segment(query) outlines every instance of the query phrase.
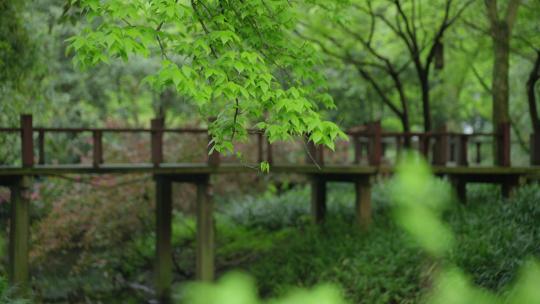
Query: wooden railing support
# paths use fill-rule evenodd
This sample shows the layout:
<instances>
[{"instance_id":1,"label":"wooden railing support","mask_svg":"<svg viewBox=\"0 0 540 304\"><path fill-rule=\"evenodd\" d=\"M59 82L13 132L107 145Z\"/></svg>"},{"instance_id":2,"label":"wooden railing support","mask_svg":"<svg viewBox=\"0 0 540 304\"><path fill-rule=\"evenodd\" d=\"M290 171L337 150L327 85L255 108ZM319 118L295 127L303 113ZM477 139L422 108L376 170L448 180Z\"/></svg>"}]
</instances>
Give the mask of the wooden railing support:
<instances>
[{"instance_id":1,"label":"wooden railing support","mask_svg":"<svg viewBox=\"0 0 540 304\"><path fill-rule=\"evenodd\" d=\"M23 167L32 167L34 164L33 138L33 128L32 115L24 114L20 116L21 138L22 163Z\"/></svg>"},{"instance_id":2,"label":"wooden railing support","mask_svg":"<svg viewBox=\"0 0 540 304\"><path fill-rule=\"evenodd\" d=\"M433 164L436 165L441 166L445 166L448 160L449 140L447 133L447 126L443 125L438 131L436 137L435 143L435 147L433 151Z\"/></svg>"},{"instance_id":3,"label":"wooden railing support","mask_svg":"<svg viewBox=\"0 0 540 304\"><path fill-rule=\"evenodd\" d=\"M314 223L319 224L323 222L326 216L326 181L320 176L311 176L311 210L312 218Z\"/></svg>"},{"instance_id":4,"label":"wooden railing support","mask_svg":"<svg viewBox=\"0 0 540 304\"><path fill-rule=\"evenodd\" d=\"M93 165L94 167L98 167L103 163L103 159L102 138L102 131L97 130L92 132L93 144Z\"/></svg>"},{"instance_id":5,"label":"wooden railing support","mask_svg":"<svg viewBox=\"0 0 540 304\"><path fill-rule=\"evenodd\" d=\"M156 118L151 120L151 156L154 167L159 167L163 160L163 138L164 118Z\"/></svg>"},{"instance_id":6,"label":"wooden railing support","mask_svg":"<svg viewBox=\"0 0 540 304\"><path fill-rule=\"evenodd\" d=\"M458 177L454 176L455 177L450 176L450 182L455 192L456 197L459 202L465 204L466 204L467 200L466 186L466 182L462 179Z\"/></svg>"},{"instance_id":7,"label":"wooden railing support","mask_svg":"<svg viewBox=\"0 0 540 304\"><path fill-rule=\"evenodd\" d=\"M19 179L10 187L11 193L11 207L9 241L9 257L8 270L10 283L16 295L24 298L27 294L29 287L29 237L30 233L29 212L30 205L29 202L29 195L27 192L31 182L30 178L25 176Z\"/></svg>"},{"instance_id":8,"label":"wooden railing support","mask_svg":"<svg viewBox=\"0 0 540 304\"><path fill-rule=\"evenodd\" d=\"M453 136L449 138L449 161L451 162L455 162L456 160L456 147L458 146L456 143L456 137L453 137Z\"/></svg>"},{"instance_id":9,"label":"wooden railing support","mask_svg":"<svg viewBox=\"0 0 540 304\"><path fill-rule=\"evenodd\" d=\"M500 123L497 128L497 133L495 142L496 148L496 156L495 165L500 166L509 167L511 162L510 159L511 142L510 139L510 123Z\"/></svg>"},{"instance_id":10,"label":"wooden railing support","mask_svg":"<svg viewBox=\"0 0 540 304\"><path fill-rule=\"evenodd\" d=\"M159 303L170 303L170 295L172 280L172 268L173 270L171 237L172 233L172 184L171 180L164 176L155 176L156 214L156 220L155 269L155 285L156 295Z\"/></svg>"},{"instance_id":11,"label":"wooden railing support","mask_svg":"<svg viewBox=\"0 0 540 304\"><path fill-rule=\"evenodd\" d=\"M354 136L353 134L354 153L354 164L359 164L361 163L362 153L362 144L359 136L355 134Z\"/></svg>"},{"instance_id":12,"label":"wooden railing support","mask_svg":"<svg viewBox=\"0 0 540 304\"><path fill-rule=\"evenodd\" d=\"M271 165L273 164L273 158L272 145L268 139L266 141L266 157L267 162Z\"/></svg>"},{"instance_id":13,"label":"wooden railing support","mask_svg":"<svg viewBox=\"0 0 540 304\"><path fill-rule=\"evenodd\" d=\"M220 162L220 155L218 151L214 149L214 144L212 140L212 137L210 133L208 133L208 146L207 144L208 149L208 153L207 164L212 167L216 167L219 166ZM209 125L215 121L216 119L215 117L211 117L208 121Z\"/></svg>"},{"instance_id":14,"label":"wooden railing support","mask_svg":"<svg viewBox=\"0 0 540 304\"><path fill-rule=\"evenodd\" d=\"M371 196L371 182L369 177L355 181L356 200L355 204L357 224L363 229L367 229L370 225L372 221Z\"/></svg>"},{"instance_id":15,"label":"wooden railing support","mask_svg":"<svg viewBox=\"0 0 540 304\"><path fill-rule=\"evenodd\" d=\"M259 163L263 162L264 160L263 145L264 143L263 138L263 134L262 132L258 132L257 135L257 159Z\"/></svg>"},{"instance_id":16,"label":"wooden railing support","mask_svg":"<svg viewBox=\"0 0 540 304\"><path fill-rule=\"evenodd\" d=\"M368 130L370 133L369 157L369 161L370 165L374 166L378 166L381 164L382 156L382 138L381 134L382 132L381 125L380 121L377 121L368 125Z\"/></svg>"},{"instance_id":17,"label":"wooden railing support","mask_svg":"<svg viewBox=\"0 0 540 304\"><path fill-rule=\"evenodd\" d=\"M481 143L478 139L476 142L476 164L480 164L481 162Z\"/></svg>"},{"instance_id":18,"label":"wooden railing support","mask_svg":"<svg viewBox=\"0 0 540 304\"><path fill-rule=\"evenodd\" d=\"M429 158L429 154L430 138L429 136L425 134L422 134L418 136L419 143L418 141L419 148L418 146L418 148L420 153L427 159Z\"/></svg>"},{"instance_id":19,"label":"wooden railing support","mask_svg":"<svg viewBox=\"0 0 540 304\"><path fill-rule=\"evenodd\" d=\"M206 281L213 281L215 269L214 263L215 247L215 231L213 215L213 203L211 190L208 180L197 183L197 231L196 254L196 276L197 280Z\"/></svg>"},{"instance_id":20,"label":"wooden railing support","mask_svg":"<svg viewBox=\"0 0 540 304\"><path fill-rule=\"evenodd\" d=\"M468 166L468 135L462 133L459 137L459 142L458 146L459 148L458 159L457 161L459 166Z\"/></svg>"},{"instance_id":21,"label":"wooden railing support","mask_svg":"<svg viewBox=\"0 0 540 304\"><path fill-rule=\"evenodd\" d=\"M322 145L317 145L307 139L306 140L306 144L307 148L306 155L306 163L309 164L315 164L319 166L323 166L324 164L324 149Z\"/></svg>"},{"instance_id":22,"label":"wooden railing support","mask_svg":"<svg viewBox=\"0 0 540 304\"><path fill-rule=\"evenodd\" d=\"M400 157L403 145L403 143L401 139L401 136L397 135L396 137L395 135L396 151L396 158L399 159L399 157Z\"/></svg>"},{"instance_id":23,"label":"wooden railing support","mask_svg":"<svg viewBox=\"0 0 540 304\"><path fill-rule=\"evenodd\" d=\"M42 165L45 164L45 131L41 129L40 129L38 133L38 164Z\"/></svg>"}]
</instances>

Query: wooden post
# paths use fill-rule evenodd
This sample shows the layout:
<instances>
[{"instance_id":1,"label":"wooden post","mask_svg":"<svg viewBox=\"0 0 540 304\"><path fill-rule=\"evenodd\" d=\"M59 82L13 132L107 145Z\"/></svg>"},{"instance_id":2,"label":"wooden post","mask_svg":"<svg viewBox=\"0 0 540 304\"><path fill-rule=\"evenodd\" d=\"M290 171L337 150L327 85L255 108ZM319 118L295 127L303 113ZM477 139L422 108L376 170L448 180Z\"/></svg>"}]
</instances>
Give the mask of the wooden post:
<instances>
[{"instance_id":1,"label":"wooden post","mask_svg":"<svg viewBox=\"0 0 540 304\"><path fill-rule=\"evenodd\" d=\"M23 167L32 167L34 164L33 138L33 130L32 115L24 114L20 116L21 138L22 163Z\"/></svg>"},{"instance_id":2,"label":"wooden post","mask_svg":"<svg viewBox=\"0 0 540 304\"><path fill-rule=\"evenodd\" d=\"M531 165L535 166L539 166L540 164L540 133L532 133L530 137L530 161Z\"/></svg>"},{"instance_id":3,"label":"wooden post","mask_svg":"<svg viewBox=\"0 0 540 304\"><path fill-rule=\"evenodd\" d=\"M355 134L354 136L353 134L354 150L354 162L355 164L359 164L361 163L362 151L362 145L359 136Z\"/></svg>"},{"instance_id":4,"label":"wooden post","mask_svg":"<svg viewBox=\"0 0 540 304\"><path fill-rule=\"evenodd\" d=\"M478 139L476 142L476 164L480 164L481 162L481 143Z\"/></svg>"},{"instance_id":5,"label":"wooden post","mask_svg":"<svg viewBox=\"0 0 540 304\"><path fill-rule=\"evenodd\" d=\"M219 166L220 162L220 155L218 151L214 150L211 152L209 151L211 151L213 147L213 143L211 143L211 137L212 136L208 135L208 142L209 140L208 149L208 156L207 161L208 165L214 167Z\"/></svg>"},{"instance_id":6,"label":"wooden post","mask_svg":"<svg viewBox=\"0 0 540 304\"><path fill-rule=\"evenodd\" d=\"M426 134L422 134L418 136L419 140L419 150L422 155L427 159L429 158L429 153L430 137Z\"/></svg>"},{"instance_id":7,"label":"wooden post","mask_svg":"<svg viewBox=\"0 0 540 304\"><path fill-rule=\"evenodd\" d=\"M38 160L38 164L42 165L45 164L45 131L42 129L40 129L38 133L38 149L39 153Z\"/></svg>"},{"instance_id":8,"label":"wooden post","mask_svg":"<svg viewBox=\"0 0 540 304\"><path fill-rule=\"evenodd\" d=\"M219 152L214 149L213 151L211 150L215 147L214 146L210 133L208 131L208 153L207 164L212 167L214 167L219 166L220 162L220 157ZM209 117L209 125L217 119L215 117L211 117L210 119Z\"/></svg>"},{"instance_id":9,"label":"wooden post","mask_svg":"<svg viewBox=\"0 0 540 304\"><path fill-rule=\"evenodd\" d=\"M317 224L323 223L326 215L326 181L322 177L318 176L312 176L311 185L311 210L313 222Z\"/></svg>"},{"instance_id":10,"label":"wooden post","mask_svg":"<svg viewBox=\"0 0 540 304\"><path fill-rule=\"evenodd\" d=\"M266 152L267 156L267 161L270 165L273 164L273 159L272 146L268 139L266 142L267 144L267 148Z\"/></svg>"},{"instance_id":11,"label":"wooden post","mask_svg":"<svg viewBox=\"0 0 540 304\"><path fill-rule=\"evenodd\" d=\"M166 176L155 176L156 204L156 240L155 281L156 295L159 303L170 303L170 290L172 282L172 270L173 266L172 259L172 247L171 243L172 227L172 182Z\"/></svg>"},{"instance_id":12,"label":"wooden post","mask_svg":"<svg viewBox=\"0 0 540 304\"><path fill-rule=\"evenodd\" d=\"M98 130L96 130L92 132L93 142L93 167L97 167L103 163L102 139L102 131Z\"/></svg>"},{"instance_id":13,"label":"wooden post","mask_svg":"<svg viewBox=\"0 0 540 304\"><path fill-rule=\"evenodd\" d=\"M468 135L462 133L459 137L459 146L458 161L458 165L461 166L468 166Z\"/></svg>"},{"instance_id":14,"label":"wooden post","mask_svg":"<svg viewBox=\"0 0 540 304\"><path fill-rule=\"evenodd\" d=\"M29 288L29 265L28 261L29 243L29 196L27 191L30 186L30 177L20 177L18 181L10 187L11 193L11 201L9 241L9 261L8 265L9 279L11 285L14 289L16 295L24 297L27 293Z\"/></svg>"},{"instance_id":15,"label":"wooden post","mask_svg":"<svg viewBox=\"0 0 540 304\"><path fill-rule=\"evenodd\" d=\"M497 157L495 165L499 166L503 166L507 167L510 166L510 125L508 122L499 124L495 142L497 151Z\"/></svg>"},{"instance_id":16,"label":"wooden post","mask_svg":"<svg viewBox=\"0 0 540 304\"><path fill-rule=\"evenodd\" d=\"M212 281L214 278L214 238L215 238L213 214L213 203L208 180L197 183L197 226L196 271L196 279L204 281Z\"/></svg>"},{"instance_id":17,"label":"wooden post","mask_svg":"<svg viewBox=\"0 0 540 304\"><path fill-rule=\"evenodd\" d=\"M519 177L508 176L501 184L501 193L504 198L511 198L519 184Z\"/></svg>"},{"instance_id":18,"label":"wooden post","mask_svg":"<svg viewBox=\"0 0 540 304\"><path fill-rule=\"evenodd\" d=\"M258 162L260 163L264 161L263 150L263 134L262 132L258 132L257 135L257 156Z\"/></svg>"},{"instance_id":19,"label":"wooden post","mask_svg":"<svg viewBox=\"0 0 540 304\"><path fill-rule=\"evenodd\" d=\"M396 157L398 160L401 154L402 148L402 143L400 134L395 136L396 150Z\"/></svg>"},{"instance_id":20,"label":"wooden post","mask_svg":"<svg viewBox=\"0 0 540 304\"><path fill-rule=\"evenodd\" d=\"M451 184L454 189L457 198L459 202L465 204L467 199L466 192L466 182L461 179L458 177L451 177L450 180Z\"/></svg>"},{"instance_id":21,"label":"wooden post","mask_svg":"<svg viewBox=\"0 0 540 304\"><path fill-rule=\"evenodd\" d=\"M163 162L163 136L164 118L156 118L151 120L151 156L154 167L159 167L160 163Z\"/></svg>"},{"instance_id":22,"label":"wooden post","mask_svg":"<svg viewBox=\"0 0 540 304\"><path fill-rule=\"evenodd\" d=\"M366 229L369 227L372 221L371 196L371 184L369 176L368 178L362 179L355 181L356 199L355 205L357 222L361 228Z\"/></svg>"},{"instance_id":23,"label":"wooden post","mask_svg":"<svg viewBox=\"0 0 540 304\"><path fill-rule=\"evenodd\" d=\"M438 131L439 134L436 135L435 146L433 157L433 163L436 165L443 166L447 164L448 158L449 141L447 131L446 125L443 125Z\"/></svg>"},{"instance_id":24,"label":"wooden post","mask_svg":"<svg viewBox=\"0 0 540 304\"><path fill-rule=\"evenodd\" d=\"M455 162L456 160L456 142L455 144L456 139L457 138L453 137L449 139L450 145L449 152L450 150L449 161L451 162Z\"/></svg>"},{"instance_id":25,"label":"wooden post","mask_svg":"<svg viewBox=\"0 0 540 304\"><path fill-rule=\"evenodd\" d=\"M382 131L380 121L378 121L369 125L369 129L371 134L370 155L370 165L374 166L378 166L381 164L382 154L382 140L381 135Z\"/></svg>"},{"instance_id":26,"label":"wooden post","mask_svg":"<svg viewBox=\"0 0 540 304\"><path fill-rule=\"evenodd\" d=\"M319 145L314 144L311 140L310 142L306 137L307 152L306 150L306 163L309 164L316 164L320 166L324 166L324 154L323 147Z\"/></svg>"}]
</instances>

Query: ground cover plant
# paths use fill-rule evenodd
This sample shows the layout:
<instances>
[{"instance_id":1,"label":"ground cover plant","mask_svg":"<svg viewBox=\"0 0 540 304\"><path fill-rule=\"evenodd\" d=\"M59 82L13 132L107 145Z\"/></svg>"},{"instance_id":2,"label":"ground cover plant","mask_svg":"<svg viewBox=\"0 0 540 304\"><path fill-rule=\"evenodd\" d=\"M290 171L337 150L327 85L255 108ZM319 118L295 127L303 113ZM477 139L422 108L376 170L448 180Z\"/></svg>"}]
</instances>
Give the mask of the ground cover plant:
<instances>
[{"instance_id":1,"label":"ground cover plant","mask_svg":"<svg viewBox=\"0 0 540 304\"><path fill-rule=\"evenodd\" d=\"M393 195L391 212L396 224L376 234L356 233L361 239L342 228L332 229L345 219L338 216L331 226L317 227L314 235L310 230L298 233L298 237L290 242L288 248L283 248L267 256L262 268L254 270L261 282L275 284L269 290L274 294L290 294L292 286L312 286L323 281L331 281L344 288L344 295L339 296L339 289L328 289L326 295L316 289L312 293L306 292L295 300L299 303L343 303L345 297L355 303L540 303L540 294L535 286L540 282L540 265L531 259L538 256L538 230L534 227L540 214L536 205L528 203L538 198L538 188L526 188L512 201L495 201L492 206L481 205L469 215L461 206L449 206L451 195L448 185L435 180L430 176L429 169L421 161L409 159L409 164L401 167L400 172L390 185ZM232 303L259 303L252 282L240 277L232 278L226 277L217 285L198 284L195 289L188 292L188 298L196 303L217 303L225 298ZM502 225L518 222L511 231L504 234L496 229L484 229L472 223L482 222L490 227L494 218ZM456 240L451 228L464 226L477 233L461 234ZM449 227L439 218L448 207ZM270 303L293 303L285 297ZM497 248L486 248L486 244L498 244ZM490 216L484 217L487 210L491 211ZM390 241L383 239L381 235L388 237ZM526 210L527 215L519 217Z\"/></svg>"}]
</instances>

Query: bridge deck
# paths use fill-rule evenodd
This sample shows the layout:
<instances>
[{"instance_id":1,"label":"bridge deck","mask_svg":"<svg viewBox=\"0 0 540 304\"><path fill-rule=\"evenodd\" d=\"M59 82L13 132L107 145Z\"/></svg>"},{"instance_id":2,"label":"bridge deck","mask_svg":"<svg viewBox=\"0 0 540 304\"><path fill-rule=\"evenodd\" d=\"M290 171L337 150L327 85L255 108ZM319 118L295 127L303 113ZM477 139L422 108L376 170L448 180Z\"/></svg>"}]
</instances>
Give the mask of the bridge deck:
<instances>
[{"instance_id":1,"label":"bridge deck","mask_svg":"<svg viewBox=\"0 0 540 304\"><path fill-rule=\"evenodd\" d=\"M205 163L163 163L157 167L150 163L104 164L99 166L75 164L53 165L36 165L27 168L16 166L0 166L0 176L43 175L68 174L119 174L134 173L187 175L192 174L216 174L239 173L260 173L257 164L222 164L218 166L211 166ZM270 173L311 174L321 175L332 174L368 175L381 174L391 174L395 170L393 166L331 165L327 165L320 167L313 165L281 165L277 164L271 166ZM511 175L540 176L540 167L510 167L490 166L482 167L446 166L432 166L432 173L439 175Z\"/></svg>"}]
</instances>

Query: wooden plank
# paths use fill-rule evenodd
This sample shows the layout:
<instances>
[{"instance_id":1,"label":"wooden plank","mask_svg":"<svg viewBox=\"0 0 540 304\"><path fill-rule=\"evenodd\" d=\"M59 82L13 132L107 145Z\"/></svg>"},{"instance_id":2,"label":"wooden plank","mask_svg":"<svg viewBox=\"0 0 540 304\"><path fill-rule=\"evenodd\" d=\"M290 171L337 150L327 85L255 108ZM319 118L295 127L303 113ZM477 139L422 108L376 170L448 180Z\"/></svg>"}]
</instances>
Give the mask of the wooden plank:
<instances>
[{"instance_id":1,"label":"wooden plank","mask_svg":"<svg viewBox=\"0 0 540 304\"><path fill-rule=\"evenodd\" d=\"M150 163L119 163L117 164L105 164L97 168L87 164L37 165L31 168L24 168L16 166L0 166L0 176L41 175L76 174L140 174L144 173L155 174L176 174L180 175L199 174L219 174L242 173L254 173L252 167L244 164L230 163L225 163L215 168L209 166L205 163L162 163L157 169ZM355 174L360 175L383 174L390 174L394 172L394 166L382 166L378 167L370 166L342 165L330 165L320 168L310 165L272 165L269 173L279 174L280 173L303 174ZM437 166L432 166L432 172L436 174L454 174L473 175L477 174L490 175L521 174L519 175L536 175L540 176L540 167L502 167L498 166L484 167L447 166L443 167Z\"/></svg>"},{"instance_id":2,"label":"wooden plank","mask_svg":"<svg viewBox=\"0 0 540 304\"><path fill-rule=\"evenodd\" d=\"M15 295L23 297L29 292L29 264L28 260L29 244L29 197L27 192L31 182L29 177L21 177L18 182L10 187L11 193L11 215L9 237L9 256L8 271L10 284L15 291Z\"/></svg>"},{"instance_id":3,"label":"wooden plank","mask_svg":"<svg viewBox=\"0 0 540 304\"><path fill-rule=\"evenodd\" d=\"M204 163L161 163L159 167L154 167L152 163L124 163L110 164L111 163L102 165L97 168L90 164L68 164L54 165L50 164L41 166L38 165L31 168L25 168L14 166L0 166L0 176L29 175L47 175L70 174L116 174L139 173L162 174L216 174L239 173L253 173L258 164L252 164L224 163L217 167L211 167ZM372 174L378 172L386 172L394 170L390 167L355 166L347 165L335 165L319 168L312 165L273 165L270 169L270 173L322 174L329 173L360 174Z\"/></svg>"},{"instance_id":4,"label":"wooden plank","mask_svg":"<svg viewBox=\"0 0 540 304\"><path fill-rule=\"evenodd\" d=\"M367 229L371 225L372 221L371 195L371 185L370 178L366 178L364 179L360 179L355 182L356 199L355 203L356 217L358 225L363 229Z\"/></svg>"},{"instance_id":5,"label":"wooden plank","mask_svg":"<svg viewBox=\"0 0 540 304\"><path fill-rule=\"evenodd\" d=\"M214 247L215 231L213 215L213 202L209 190L209 183L207 182L197 183L197 226L196 259L196 276L197 280L206 281L213 281L215 269L214 262Z\"/></svg>"},{"instance_id":6,"label":"wooden plank","mask_svg":"<svg viewBox=\"0 0 540 304\"><path fill-rule=\"evenodd\" d=\"M311 209L312 219L314 223L319 224L323 222L326 216L326 183L325 179L320 176L311 176Z\"/></svg>"},{"instance_id":7,"label":"wooden plank","mask_svg":"<svg viewBox=\"0 0 540 304\"><path fill-rule=\"evenodd\" d=\"M172 227L172 183L168 178L161 176L155 176L156 205L156 241L155 248L156 252L155 263L155 285L156 297L160 303L169 303L170 299L170 290L172 282L172 270L173 266L172 259L172 247L171 243Z\"/></svg>"}]
</instances>

